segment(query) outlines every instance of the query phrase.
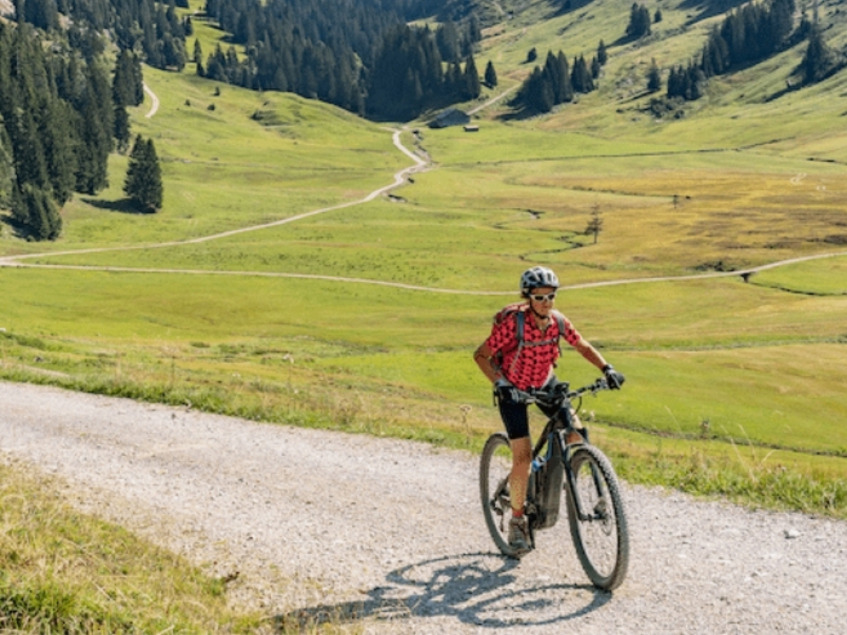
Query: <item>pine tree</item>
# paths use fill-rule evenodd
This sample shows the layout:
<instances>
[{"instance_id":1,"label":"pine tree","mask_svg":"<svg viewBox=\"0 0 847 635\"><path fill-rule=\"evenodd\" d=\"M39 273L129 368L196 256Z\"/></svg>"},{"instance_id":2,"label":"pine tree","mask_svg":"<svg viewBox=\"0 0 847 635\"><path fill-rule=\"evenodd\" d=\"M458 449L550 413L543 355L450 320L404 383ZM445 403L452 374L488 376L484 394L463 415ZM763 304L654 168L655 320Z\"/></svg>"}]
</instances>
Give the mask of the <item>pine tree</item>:
<instances>
[{"instance_id":1,"label":"pine tree","mask_svg":"<svg viewBox=\"0 0 847 635\"><path fill-rule=\"evenodd\" d=\"M36 240L55 240L60 235L62 227L62 219L54 202L48 193L30 183L26 183L13 191L12 214L14 220L29 232L29 237Z\"/></svg>"},{"instance_id":2,"label":"pine tree","mask_svg":"<svg viewBox=\"0 0 847 635\"><path fill-rule=\"evenodd\" d=\"M88 194L95 194L108 185L107 161L111 146L111 141L113 130L112 118L114 115L110 104L108 123L109 128L104 128L104 124L100 116L101 112L98 106L91 101L87 101L83 107L81 121L80 142L77 146L77 153L76 190Z\"/></svg>"},{"instance_id":3,"label":"pine tree","mask_svg":"<svg viewBox=\"0 0 847 635\"><path fill-rule=\"evenodd\" d=\"M113 135L115 139L117 149L121 154L125 153L128 148L131 134L130 129L130 119L125 107L116 104L114 107L114 131Z\"/></svg>"},{"instance_id":4,"label":"pine tree","mask_svg":"<svg viewBox=\"0 0 847 635\"><path fill-rule=\"evenodd\" d=\"M42 138L47 167L53 198L60 208L71 198L75 181L76 159L74 148L73 122L77 121L77 116L68 103L61 100L53 100L48 105L45 112L45 117L40 133Z\"/></svg>"},{"instance_id":5,"label":"pine tree","mask_svg":"<svg viewBox=\"0 0 847 635\"><path fill-rule=\"evenodd\" d=\"M550 51L548 51L542 73L543 80L550 86L554 105L564 102L563 95L564 82L561 73L561 68L555 55Z\"/></svg>"},{"instance_id":6,"label":"pine tree","mask_svg":"<svg viewBox=\"0 0 847 635\"><path fill-rule=\"evenodd\" d=\"M113 101L116 105L125 106L139 106L143 101L143 82L140 61L134 53L125 50L120 53L116 63L112 86Z\"/></svg>"},{"instance_id":7,"label":"pine tree","mask_svg":"<svg viewBox=\"0 0 847 635\"><path fill-rule=\"evenodd\" d=\"M647 90L652 93L658 92L661 88L661 74L655 59L653 59L647 76Z\"/></svg>"},{"instance_id":8,"label":"pine tree","mask_svg":"<svg viewBox=\"0 0 847 635\"><path fill-rule=\"evenodd\" d=\"M551 83L544 75L539 67L535 67L527 82L526 87L527 96L526 101L530 108L538 112L543 113L549 112L555 104L555 100Z\"/></svg>"},{"instance_id":9,"label":"pine tree","mask_svg":"<svg viewBox=\"0 0 847 635\"><path fill-rule=\"evenodd\" d=\"M81 123L77 147L77 162L76 189L87 194L94 194L108 186L108 156L112 148L112 140L114 129L114 113L112 92L106 71L92 60L86 65L84 87L80 102Z\"/></svg>"},{"instance_id":10,"label":"pine tree","mask_svg":"<svg viewBox=\"0 0 847 635\"><path fill-rule=\"evenodd\" d=\"M478 72L475 63L473 55L469 55L466 61L463 77L463 86L462 95L465 100L475 99L479 97L481 90L481 86Z\"/></svg>"},{"instance_id":11,"label":"pine tree","mask_svg":"<svg viewBox=\"0 0 847 635\"><path fill-rule=\"evenodd\" d=\"M455 23L451 21L446 21L436 32L436 42L442 58L447 62L455 62L459 61L461 53L459 42L459 35Z\"/></svg>"},{"instance_id":12,"label":"pine tree","mask_svg":"<svg viewBox=\"0 0 847 635\"><path fill-rule=\"evenodd\" d=\"M15 164L16 177L19 184L29 183L39 188L47 187L49 182L47 163L42 140L38 133L38 126L31 108L21 108L18 112L8 113L7 130L12 141Z\"/></svg>"},{"instance_id":13,"label":"pine tree","mask_svg":"<svg viewBox=\"0 0 847 635\"><path fill-rule=\"evenodd\" d=\"M562 102L571 102L573 99L574 93L570 70L566 55L560 50L557 56L557 60L560 68L560 73L562 78L563 84L561 88L561 98Z\"/></svg>"},{"instance_id":14,"label":"pine tree","mask_svg":"<svg viewBox=\"0 0 847 635\"><path fill-rule=\"evenodd\" d=\"M705 82L705 77L700 67L694 63L690 63L688 67L687 72L689 79L689 89L686 95L686 100L693 101L698 99L703 95Z\"/></svg>"},{"instance_id":15,"label":"pine tree","mask_svg":"<svg viewBox=\"0 0 847 635\"><path fill-rule=\"evenodd\" d=\"M490 88L497 86L498 82L496 71L492 62L489 60L487 64L484 77L485 85Z\"/></svg>"},{"instance_id":16,"label":"pine tree","mask_svg":"<svg viewBox=\"0 0 847 635\"><path fill-rule=\"evenodd\" d=\"M591 75L593 79L599 79L600 73L602 66L597 58L598 57L593 57L590 65L591 71Z\"/></svg>"},{"instance_id":17,"label":"pine tree","mask_svg":"<svg viewBox=\"0 0 847 635\"><path fill-rule=\"evenodd\" d=\"M835 55L825 42L820 29L817 24L813 24L809 34L807 50L801 63L804 84L808 84L816 82L827 77L836 66Z\"/></svg>"},{"instance_id":18,"label":"pine tree","mask_svg":"<svg viewBox=\"0 0 847 635\"><path fill-rule=\"evenodd\" d=\"M684 97L684 91L682 74L680 68L675 66L670 69L667 81L667 89L666 93L668 98L671 99L679 97Z\"/></svg>"},{"instance_id":19,"label":"pine tree","mask_svg":"<svg viewBox=\"0 0 847 635\"><path fill-rule=\"evenodd\" d=\"M583 55L574 60L571 73L571 81L574 91L584 93L588 93L594 90L594 83Z\"/></svg>"},{"instance_id":20,"label":"pine tree","mask_svg":"<svg viewBox=\"0 0 847 635\"><path fill-rule=\"evenodd\" d=\"M601 66L605 66L608 60L608 55L606 47L602 38L599 42L596 57Z\"/></svg>"},{"instance_id":21,"label":"pine tree","mask_svg":"<svg viewBox=\"0 0 847 635\"><path fill-rule=\"evenodd\" d=\"M131 153L123 190L131 199L138 210L147 213L154 213L162 208L163 196L163 189L160 166L152 139L145 140L139 135L136 140Z\"/></svg>"},{"instance_id":22,"label":"pine tree","mask_svg":"<svg viewBox=\"0 0 847 635\"><path fill-rule=\"evenodd\" d=\"M445 80L448 93L454 95L461 95L463 87L463 72L459 63L460 62L453 62L449 66Z\"/></svg>"}]
</instances>

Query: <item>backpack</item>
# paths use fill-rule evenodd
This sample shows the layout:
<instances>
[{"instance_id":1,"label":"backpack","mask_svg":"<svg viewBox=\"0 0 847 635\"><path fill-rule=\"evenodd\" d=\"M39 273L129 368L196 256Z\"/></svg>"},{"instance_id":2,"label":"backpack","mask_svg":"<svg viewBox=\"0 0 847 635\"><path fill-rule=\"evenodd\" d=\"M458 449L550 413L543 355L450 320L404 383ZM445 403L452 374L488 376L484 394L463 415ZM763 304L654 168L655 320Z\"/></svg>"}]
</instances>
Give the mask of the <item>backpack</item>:
<instances>
[{"instance_id":1,"label":"backpack","mask_svg":"<svg viewBox=\"0 0 847 635\"><path fill-rule=\"evenodd\" d=\"M564 316L556 310L552 311L552 316L556 320L558 327L558 336L554 339L549 339L536 342L525 342L524 337L524 329L526 317L527 305L525 302L517 302L508 305L495 314L493 321L495 325L500 324L509 317L514 314L516 316L517 330L517 340L518 344L516 354L512 363L512 368L517 361L524 346L535 346L548 345L555 342L559 347L559 352L561 352L560 338L565 334L565 327ZM498 368L502 368L503 354L501 350L495 357L494 362Z\"/></svg>"}]
</instances>

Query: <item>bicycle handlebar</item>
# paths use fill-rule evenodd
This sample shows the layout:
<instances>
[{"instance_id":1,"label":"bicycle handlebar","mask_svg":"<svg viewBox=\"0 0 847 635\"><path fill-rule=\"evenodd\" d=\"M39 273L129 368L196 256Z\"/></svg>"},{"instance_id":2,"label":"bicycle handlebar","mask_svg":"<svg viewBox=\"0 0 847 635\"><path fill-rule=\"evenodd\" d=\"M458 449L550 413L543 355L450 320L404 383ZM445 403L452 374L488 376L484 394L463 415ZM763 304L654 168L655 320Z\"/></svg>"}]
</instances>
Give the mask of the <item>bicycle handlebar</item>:
<instances>
[{"instance_id":1,"label":"bicycle handlebar","mask_svg":"<svg viewBox=\"0 0 847 635\"><path fill-rule=\"evenodd\" d=\"M587 392L594 394L600 391L609 389L608 383L605 378L598 378L591 384L573 390L569 390L569 382L560 382L548 390L536 389L531 389L528 391L518 391L522 399L529 403L534 403L539 401L549 403L562 402L566 400L570 400Z\"/></svg>"}]
</instances>

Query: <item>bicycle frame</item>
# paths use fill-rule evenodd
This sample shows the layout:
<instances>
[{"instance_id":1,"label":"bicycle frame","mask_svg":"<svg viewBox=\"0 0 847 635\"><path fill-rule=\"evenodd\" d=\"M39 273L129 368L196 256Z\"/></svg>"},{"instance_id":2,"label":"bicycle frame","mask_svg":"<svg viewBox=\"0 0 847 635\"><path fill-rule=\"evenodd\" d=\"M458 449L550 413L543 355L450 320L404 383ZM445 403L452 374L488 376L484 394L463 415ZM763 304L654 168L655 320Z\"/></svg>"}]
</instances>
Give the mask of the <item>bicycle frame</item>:
<instances>
[{"instance_id":1,"label":"bicycle frame","mask_svg":"<svg viewBox=\"0 0 847 635\"><path fill-rule=\"evenodd\" d=\"M572 447L579 443L587 443L581 431L575 425L575 416L572 409L571 398L588 391L595 392L606 387L598 381L591 385L573 392L567 392L567 388L559 394L549 396L542 393L531 394L528 399L558 409L548 420L543 431L533 449L532 456L532 468L527 495L527 502L531 513L536 520L532 529L542 529L554 526L558 520L560 496L563 480L571 494L574 490L575 479L571 463ZM557 478L545 478L538 488L536 481L544 468L548 470L562 469L564 479ZM584 513L578 496L571 496L577 516L580 520L586 520L592 517ZM578 433L583 441L575 443L568 443L567 438L574 433ZM599 489L599 475L592 469L592 476ZM546 445L546 452L542 460L537 460Z\"/></svg>"}]
</instances>

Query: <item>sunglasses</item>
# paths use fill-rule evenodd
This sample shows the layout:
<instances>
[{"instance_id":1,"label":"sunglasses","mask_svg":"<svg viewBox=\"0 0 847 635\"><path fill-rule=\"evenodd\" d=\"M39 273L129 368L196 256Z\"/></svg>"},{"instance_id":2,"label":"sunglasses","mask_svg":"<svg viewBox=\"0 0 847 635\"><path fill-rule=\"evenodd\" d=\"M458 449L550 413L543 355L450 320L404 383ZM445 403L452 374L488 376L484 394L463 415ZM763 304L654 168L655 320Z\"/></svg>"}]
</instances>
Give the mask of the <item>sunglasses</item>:
<instances>
[{"instance_id":1,"label":"sunglasses","mask_svg":"<svg viewBox=\"0 0 847 635\"><path fill-rule=\"evenodd\" d=\"M534 300L538 302L542 302L545 300L553 301L556 297L556 292L552 292L545 295L537 295L533 294L529 296Z\"/></svg>"}]
</instances>

